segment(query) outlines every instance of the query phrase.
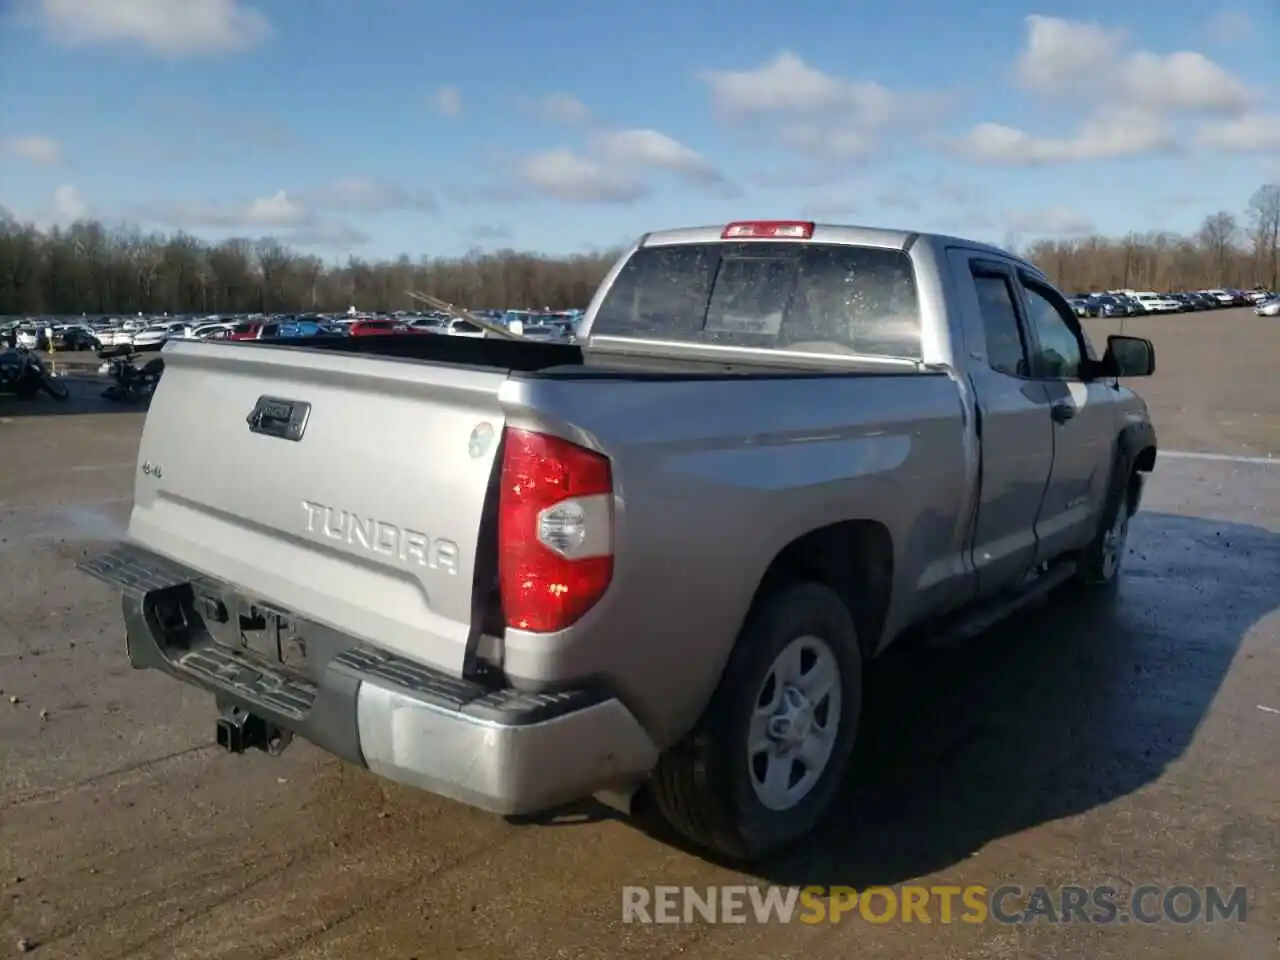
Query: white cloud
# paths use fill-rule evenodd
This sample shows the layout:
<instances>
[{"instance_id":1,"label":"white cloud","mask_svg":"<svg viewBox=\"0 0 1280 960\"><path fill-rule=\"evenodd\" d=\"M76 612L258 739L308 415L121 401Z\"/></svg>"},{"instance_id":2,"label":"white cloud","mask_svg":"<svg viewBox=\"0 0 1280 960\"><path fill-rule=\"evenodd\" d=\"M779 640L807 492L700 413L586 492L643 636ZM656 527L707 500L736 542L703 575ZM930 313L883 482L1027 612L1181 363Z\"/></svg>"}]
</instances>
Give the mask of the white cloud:
<instances>
[{"instance_id":1,"label":"white cloud","mask_svg":"<svg viewBox=\"0 0 1280 960\"><path fill-rule=\"evenodd\" d=\"M321 247L340 250L348 250L368 243L371 238L368 233L351 225L332 221L322 221L303 225L286 234L282 239L293 246L312 247Z\"/></svg>"},{"instance_id":2,"label":"white cloud","mask_svg":"<svg viewBox=\"0 0 1280 960\"><path fill-rule=\"evenodd\" d=\"M1052 207L1041 210L1013 211L1005 216L1005 228L1012 233L1021 234L1062 236L1067 235L1085 235L1095 232L1095 224L1087 218L1079 215L1064 207Z\"/></svg>"},{"instance_id":3,"label":"white cloud","mask_svg":"<svg viewBox=\"0 0 1280 960\"><path fill-rule=\"evenodd\" d=\"M504 225L474 224L467 228L466 233L467 239L472 242L479 243L501 241L509 241L513 235L511 228Z\"/></svg>"},{"instance_id":4,"label":"white cloud","mask_svg":"<svg viewBox=\"0 0 1280 960\"><path fill-rule=\"evenodd\" d=\"M42 166L52 166L58 164L62 158L59 144L52 138L42 135L30 135L10 138L0 141L3 152Z\"/></svg>"},{"instance_id":5,"label":"white cloud","mask_svg":"<svg viewBox=\"0 0 1280 960\"><path fill-rule=\"evenodd\" d=\"M748 71L705 71L700 75L710 90L713 109L723 120L733 123L768 122L759 132L775 143L811 157L839 161L864 160L880 148L883 132L892 127L906 127L939 107L944 99L936 95L893 91L874 81L836 77L812 67L792 51L783 51L762 66Z\"/></svg>"},{"instance_id":6,"label":"white cloud","mask_svg":"<svg viewBox=\"0 0 1280 960\"><path fill-rule=\"evenodd\" d=\"M445 86L436 91L432 98L432 103L435 110L443 116L454 117L461 115L463 108L460 91L457 87Z\"/></svg>"},{"instance_id":7,"label":"white cloud","mask_svg":"<svg viewBox=\"0 0 1280 960\"><path fill-rule=\"evenodd\" d=\"M598 130L587 137L585 155L566 149L553 150L525 158L517 167L517 178L534 192L567 202L594 203L630 203L649 193L644 174L655 172L670 174L710 193L728 197L740 197L741 191L699 153L657 130L637 127L633 129Z\"/></svg>"},{"instance_id":8,"label":"white cloud","mask_svg":"<svg viewBox=\"0 0 1280 960\"><path fill-rule=\"evenodd\" d=\"M44 231L57 227L66 227L77 221L89 218L92 211L78 188L73 185L66 184L56 187L50 199L32 218L37 229Z\"/></svg>"},{"instance_id":9,"label":"white cloud","mask_svg":"<svg viewBox=\"0 0 1280 960\"><path fill-rule=\"evenodd\" d=\"M272 235L292 245L348 249L369 242L369 233L345 219L352 216L371 217L395 211L434 211L438 205L430 192L375 179L348 177L295 190L281 190L241 202L187 202L159 201L140 205L125 211L127 218L172 229L224 231L246 235Z\"/></svg>"},{"instance_id":10,"label":"white cloud","mask_svg":"<svg viewBox=\"0 0 1280 960\"><path fill-rule=\"evenodd\" d=\"M269 22L261 11L236 0L56 0L38 0L38 10L44 30L53 40L68 46L129 44L140 46L158 55L171 57L230 52L246 49L263 41L272 34Z\"/></svg>"},{"instance_id":11,"label":"white cloud","mask_svg":"<svg viewBox=\"0 0 1280 960\"><path fill-rule=\"evenodd\" d=\"M140 206L130 211L134 218L184 229L259 230L306 229L313 237L348 229L333 219L332 214L371 216L398 211L434 211L437 203L428 191L410 188L376 179L348 177L291 191L283 190L239 203L159 202Z\"/></svg>"},{"instance_id":12,"label":"white cloud","mask_svg":"<svg viewBox=\"0 0 1280 960\"><path fill-rule=\"evenodd\" d=\"M1179 111L1200 111L1231 114L1248 108L1259 100L1259 94L1220 66L1197 52L1181 51L1161 55L1139 50L1124 65L1118 76L1120 83L1118 94L1125 101L1149 108Z\"/></svg>"},{"instance_id":13,"label":"white cloud","mask_svg":"<svg viewBox=\"0 0 1280 960\"><path fill-rule=\"evenodd\" d=\"M590 151L602 161L622 168L658 170L674 174L694 184L709 188L726 195L737 196L740 192L727 183L723 175L700 154L659 131L651 129L624 129L598 132L589 139Z\"/></svg>"},{"instance_id":14,"label":"white cloud","mask_svg":"<svg viewBox=\"0 0 1280 960\"><path fill-rule=\"evenodd\" d=\"M1100 72L1112 70L1120 57L1124 34L1093 23L1076 22L1053 17L1031 15L1026 18L1027 34L1025 45L1015 61L1015 76L1020 86L1048 95L1058 95L1078 84L1091 84Z\"/></svg>"},{"instance_id":15,"label":"white cloud","mask_svg":"<svg viewBox=\"0 0 1280 960\"><path fill-rule=\"evenodd\" d=\"M1280 115L1273 115L1248 113L1237 117L1206 124L1196 131L1195 138L1197 144L1207 148L1229 152L1280 152Z\"/></svg>"},{"instance_id":16,"label":"white cloud","mask_svg":"<svg viewBox=\"0 0 1280 960\"><path fill-rule=\"evenodd\" d=\"M1124 31L1105 28L1101 25L1033 14L1026 18L1027 39L1015 63L1015 78L1021 87L1047 98L1079 101L1092 105L1103 102L1150 111L1187 111L1230 112L1243 110L1256 101L1258 93L1199 52L1183 51L1159 54L1141 48L1126 51L1127 36Z\"/></svg>"},{"instance_id":17,"label":"white cloud","mask_svg":"<svg viewBox=\"0 0 1280 960\"><path fill-rule=\"evenodd\" d=\"M1161 54L1142 49L1126 50L1126 32L1091 23L1033 14L1026 18L1027 39L1014 64L1015 81L1021 88L1045 100L1074 106L1084 111L1085 118L1070 135L1042 136L1011 126L986 120L950 143L955 152L977 163L1028 166L1136 156L1174 150L1179 145L1178 122L1182 118L1233 117L1249 110L1259 99L1259 93L1198 52L1183 51Z\"/></svg>"},{"instance_id":18,"label":"white cloud","mask_svg":"<svg viewBox=\"0 0 1280 960\"><path fill-rule=\"evenodd\" d=\"M566 93L552 93L531 102L530 105L533 111L548 121L569 125L583 125L591 119L591 111L579 98Z\"/></svg>"},{"instance_id":19,"label":"white cloud","mask_svg":"<svg viewBox=\"0 0 1280 960\"><path fill-rule=\"evenodd\" d=\"M420 188L409 188L382 180L348 177L303 190L299 194L299 200L307 206L363 214L376 214L399 211L414 211L427 212L437 210L437 204L431 192Z\"/></svg>"},{"instance_id":20,"label":"white cloud","mask_svg":"<svg viewBox=\"0 0 1280 960\"><path fill-rule=\"evenodd\" d=\"M782 51L771 61L756 69L747 71L706 71L701 75L710 88L714 108L731 118L786 111L797 112L851 111L870 120L886 119L892 112L897 102L897 96L874 81L850 80L834 77L813 68L791 51Z\"/></svg>"},{"instance_id":21,"label":"white cloud","mask_svg":"<svg viewBox=\"0 0 1280 960\"><path fill-rule=\"evenodd\" d=\"M560 149L530 156L520 163L518 173L523 182L540 193L565 202L584 203L630 203L642 198L649 190L638 177L579 155L570 150Z\"/></svg>"},{"instance_id":22,"label":"white cloud","mask_svg":"<svg viewBox=\"0 0 1280 960\"><path fill-rule=\"evenodd\" d=\"M306 207L289 195L287 191L281 190L275 193L240 203L164 203L147 206L136 211L140 220L186 229L268 230L294 228L309 223L313 215Z\"/></svg>"},{"instance_id":23,"label":"white cloud","mask_svg":"<svg viewBox=\"0 0 1280 960\"><path fill-rule=\"evenodd\" d=\"M860 162L870 159L880 147L877 131L869 127L860 127L855 124L842 128L833 123L815 122L811 123L794 123L783 125L774 132L777 142L792 148L803 154L833 160Z\"/></svg>"},{"instance_id":24,"label":"white cloud","mask_svg":"<svg viewBox=\"0 0 1280 960\"><path fill-rule=\"evenodd\" d=\"M78 189L73 185L60 185L55 189L53 199L53 213L58 223L69 223L86 218L90 213L89 207Z\"/></svg>"},{"instance_id":25,"label":"white cloud","mask_svg":"<svg viewBox=\"0 0 1280 960\"><path fill-rule=\"evenodd\" d=\"M1082 123L1068 137L1039 137L1017 128L992 122L980 123L951 144L956 153L974 162L987 165L1040 166L1078 161L1128 157L1173 150L1177 145L1176 133L1171 123L1163 115L1134 109L1101 109Z\"/></svg>"}]
</instances>

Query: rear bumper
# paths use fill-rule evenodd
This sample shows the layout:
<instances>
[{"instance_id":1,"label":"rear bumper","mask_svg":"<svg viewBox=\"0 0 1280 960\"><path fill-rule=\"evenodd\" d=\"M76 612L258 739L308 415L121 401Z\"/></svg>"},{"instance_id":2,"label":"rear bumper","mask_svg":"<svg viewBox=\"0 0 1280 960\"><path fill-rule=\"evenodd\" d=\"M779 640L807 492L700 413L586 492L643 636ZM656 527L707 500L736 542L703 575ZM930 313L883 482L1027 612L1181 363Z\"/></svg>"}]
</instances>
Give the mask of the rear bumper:
<instances>
[{"instance_id":1,"label":"rear bumper","mask_svg":"<svg viewBox=\"0 0 1280 960\"><path fill-rule=\"evenodd\" d=\"M154 669L214 693L222 706L234 706L385 777L503 815L532 814L632 783L646 776L657 760L656 747L628 709L607 690L595 688L533 695L447 676L315 624L288 617L289 642L300 639L307 653L300 667L226 644L227 622L238 608L234 590L144 549L124 544L80 563L81 570L121 591L129 660L136 669Z\"/></svg>"}]
</instances>

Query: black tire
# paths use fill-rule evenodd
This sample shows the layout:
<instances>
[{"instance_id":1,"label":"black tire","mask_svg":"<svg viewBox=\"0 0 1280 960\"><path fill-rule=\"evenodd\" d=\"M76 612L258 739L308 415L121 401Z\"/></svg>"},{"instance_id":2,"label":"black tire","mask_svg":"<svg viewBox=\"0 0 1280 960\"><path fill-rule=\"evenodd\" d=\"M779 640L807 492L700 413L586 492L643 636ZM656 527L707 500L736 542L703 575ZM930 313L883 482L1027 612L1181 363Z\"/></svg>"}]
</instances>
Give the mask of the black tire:
<instances>
[{"instance_id":1,"label":"black tire","mask_svg":"<svg viewBox=\"0 0 1280 960\"><path fill-rule=\"evenodd\" d=\"M711 702L691 733L661 757L651 785L656 808L673 829L694 845L735 861L756 861L795 845L813 830L830 805L845 776L856 735L862 696L862 657L851 612L834 591L819 583L800 583L781 588L756 608L741 632ZM772 811L759 799L752 781L752 761L748 755L748 730L761 690L781 652L797 639L810 635L824 642L838 665L840 680L839 722L830 756L809 792L790 809Z\"/></svg>"},{"instance_id":2,"label":"black tire","mask_svg":"<svg viewBox=\"0 0 1280 960\"><path fill-rule=\"evenodd\" d=\"M1135 471L1127 458L1118 454L1113 469L1106 502L1095 537L1079 556L1075 579L1078 584L1097 588L1114 586L1118 581L1127 547L1129 528L1132 517L1132 486L1136 479Z\"/></svg>"},{"instance_id":3,"label":"black tire","mask_svg":"<svg viewBox=\"0 0 1280 960\"><path fill-rule=\"evenodd\" d=\"M51 397L59 401L67 401L70 397L70 392L68 387L61 379L47 375L41 376L40 388Z\"/></svg>"}]
</instances>

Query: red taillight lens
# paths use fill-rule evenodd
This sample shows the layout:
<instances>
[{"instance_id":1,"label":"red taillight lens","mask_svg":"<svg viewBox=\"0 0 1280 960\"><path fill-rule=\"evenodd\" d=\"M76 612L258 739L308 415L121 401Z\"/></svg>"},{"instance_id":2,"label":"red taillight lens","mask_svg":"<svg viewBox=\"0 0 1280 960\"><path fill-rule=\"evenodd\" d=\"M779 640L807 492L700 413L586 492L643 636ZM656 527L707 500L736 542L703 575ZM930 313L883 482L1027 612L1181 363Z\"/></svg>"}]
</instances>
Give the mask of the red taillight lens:
<instances>
[{"instance_id":1,"label":"red taillight lens","mask_svg":"<svg viewBox=\"0 0 1280 960\"><path fill-rule=\"evenodd\" d=\"M610 582L613 570L612 517L612 478L609 458L557 437L510 428L506 433L501 474L498 524L499 582L506 625L531 632L556 632L576 622L602 597Z\"/></svg>"}]
</instances>

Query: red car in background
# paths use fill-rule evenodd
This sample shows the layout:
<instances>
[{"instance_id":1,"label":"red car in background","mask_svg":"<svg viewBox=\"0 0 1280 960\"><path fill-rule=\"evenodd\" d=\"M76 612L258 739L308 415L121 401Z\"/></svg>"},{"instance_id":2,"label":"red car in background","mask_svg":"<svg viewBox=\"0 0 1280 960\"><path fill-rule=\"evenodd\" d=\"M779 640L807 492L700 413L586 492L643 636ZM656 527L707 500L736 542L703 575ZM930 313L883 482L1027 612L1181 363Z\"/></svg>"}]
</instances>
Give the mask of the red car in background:
<instances>
[{"instance_id":1,"label":"red car in background","mask_svg":"<svg viewBox=\"0 0 1280 960\"><path fill-rule=\"evenodd\" d=\"M347 324L347 331L349 336L369 336L394 334L400 331L401 325L398 321L379 319L375 320L358 320Z\"/></svg>"},{"instance_id":2,"label":"red car in background","mask_svg":"<svg viewBox=\"0 0 1280 960\"><path fill-rule=\"evenodd\" d=\"M243 322L236 325L225 338L234 341L254 340L277 336L281 325L277 322Z\"/></svg>"}]
</instances>

